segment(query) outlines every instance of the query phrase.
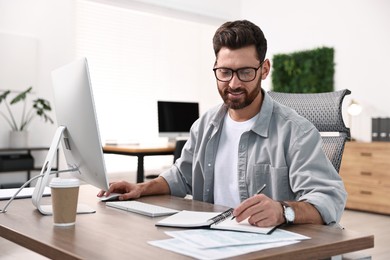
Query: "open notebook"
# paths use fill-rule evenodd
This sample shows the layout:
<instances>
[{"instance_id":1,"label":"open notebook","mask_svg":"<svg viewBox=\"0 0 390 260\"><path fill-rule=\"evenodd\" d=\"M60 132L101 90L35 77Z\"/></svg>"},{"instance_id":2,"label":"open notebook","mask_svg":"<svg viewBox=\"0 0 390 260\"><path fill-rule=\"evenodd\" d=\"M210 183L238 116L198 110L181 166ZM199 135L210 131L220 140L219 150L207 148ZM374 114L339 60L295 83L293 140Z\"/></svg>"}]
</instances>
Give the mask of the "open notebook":
<instances>
[{"instance_id":1,"label":"open notebook","mask_svg":"<svg viewBox=\"0 0 390 260\"><path fill-rule=\"evenodd\" d=\"M233 209L230 209L222 213L218 212L210 212L188 211L185 210L163 219L163 220L157 222L155 226L181 227L186 228L199 228L203 227L207 228L235 231L240 231L256 233L265 234L270 234L276 228L275 226L269 227L257 227L252 225L246 220L239 223L234 219L232 219L232 215Z\"/></svg>"}]
</instances>

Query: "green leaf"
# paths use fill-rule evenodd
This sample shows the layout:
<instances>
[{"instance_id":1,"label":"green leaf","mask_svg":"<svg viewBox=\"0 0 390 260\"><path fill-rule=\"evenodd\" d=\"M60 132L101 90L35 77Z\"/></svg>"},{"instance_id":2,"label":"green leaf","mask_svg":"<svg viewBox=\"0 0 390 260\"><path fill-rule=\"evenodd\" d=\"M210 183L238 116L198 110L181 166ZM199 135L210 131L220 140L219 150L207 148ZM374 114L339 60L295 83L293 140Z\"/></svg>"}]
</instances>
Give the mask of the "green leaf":
<instances>
[{"instance_id":1,"label":"green leaf","mask_svg":"<svg viewBox=\"0 0 390 260\"><path fill-rule=\"evenodd\" d=\"M0 96L0 104L3 100L8 114L7 114L0 111L0 115L5 119L10 126L12 130L22 130L26 129L33 119L37 116L41 117L47 122L54 123L54 122L47 113L52 110L50 104L50 102L42 98L38 98L34 100L32 105L26 115L27 107L27 95L32 93L32 88L31 85L28 89L22 92L12 99L9 104L6 101L7 97L11 92L10 90L4 91ZM15 119L11 108L8 104L12 105L17 103L23 100L23 112L20 121L20 125L17 124Z\"/></svg>"},{"instance_id":2,"label":"green leaf","mask_svg":"<svg viewBox=\"0 0 390 260\"><path fill-rule=\"evenodd\" d=\"M323 47L310 50L301 51L288 54L278 54L274 55L272 63L273 68L272 75L272 87L273 91L292 93L311 93L328 92L333 91L334 87L333 83L334 71L334 48Z\"/></svg>"},{"instance_id":3,"label":"green leaf","mask_svg":"<svg viewBox=\"0 0 390 260\"><path fill-rule=\"evenodd\" d=\"M24 91L19 94L13 99L11 100L10 104L12 105L16 103L17 103L22 100L24 101L26 99L27 95L28 94L32 91L32 87L31 86L26 90Z\"/></svg>"},{"instance_id":4,"label":"green leaf","mask_svg":"<svg viewBox=\"0 0 390 260\"><path fill-rule=\"evenodd\" d=\"M10 95L10 90L5 91L1 96L0 94L0 105L2 101L5 101L8 95L9 93Z\"/></svg>"}]
</instances>

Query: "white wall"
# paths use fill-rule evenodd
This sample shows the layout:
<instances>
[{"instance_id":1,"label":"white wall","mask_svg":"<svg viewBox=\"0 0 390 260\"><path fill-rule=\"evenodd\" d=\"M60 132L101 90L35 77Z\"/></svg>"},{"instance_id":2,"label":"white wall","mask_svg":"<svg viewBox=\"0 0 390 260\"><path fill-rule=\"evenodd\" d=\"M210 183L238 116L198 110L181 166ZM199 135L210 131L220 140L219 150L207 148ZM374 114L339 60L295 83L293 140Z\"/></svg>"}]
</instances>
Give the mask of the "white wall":
<instances>
[{"instance_id":1,"label":"white wall","mask_svg":"<svg viewBox=\"0 0 390 260\"><path fill-rule=\"evenodd\" d=\"M75 0L36 0L32 1L26 0L0 0L0 32L31 37L38 40L38 54L36 76L33 83L36 94L51 101L53 97L50 74L52 70L74 59L75 27L74 21L75 11ZM162 2L147 0L96 0L97 2L112 3L118 6L132 6L137 10L186 18L191 20L206 19L210 22L220 24L223 18L234 19L234 14L239 15L239 0L229 1L228 5L222 0L213 1L210 5L207 0L183 2L172 0ZM43 123L36 119L30 128L30 145L49 145L56 126ZM0 117L0 147L8 147L8 129L4 121ZM205 98L204 107L210 107L218 97L215 88L211 88L212 94L200 93ZM202 46L211 46L211 39L202 38ZM15 86L0 86L0 89L21 89ZM24 71L15 71L15 78ZM198 82L204 82L201 78ZM215 9L220 10L215 13Z\"/></svg>"},{"instance_id":2,"label":"white wall","mask_svg":"<svg viewBox=\"0 0 390 260\"><path fill-rule=\"evenodd\" d=\"M328 0L324 1L302 0L289 1L285 0L262 1L254 0L242 0L241 17L250 20L262 27L269 44L268 58L272 58L274 53L285 53L324 46L335 47L335 55L336 70L335 79L335 89L349 88L353 93L345 99L347 105L352 97L364 106L361 114L352 119L352 136L358 140L371 141L371 117L390 116L390 101L388 103L390 82L388 75L390 67L390 1L384 0ZM347 125L349 120L345 114L345 120ZM266 86L270 90L270 81Z\"/></svg>"},{"instance_id":3,"label":"white wall","mask_svg":"<svg viewBox=\"0 0 390 260\"><path fill-rule=\"evenodd\" d=\"M48 0L36 0L32 1L22 0L16 0L10 1L4 0L0 0L0 32L10 34L26 36L37 39L38 43L38 55L36 73L36 82L31 83L37 96L52 100L52 96L50 72L56 68L72 59L73 55L73 0L52 1ZM35 120L30 128L30 145L34 146L49 145L56 126L43 123L39 120ZM0 124L0 147L6 147L8 144L8 130L2 118ZM16 89L20 90L21 86L11 85L5 86L1 86L0 89ZM27 73L23 71L13 71L14 78L20 77L17 75ZM23 90L29 86L27 85L22 88ZM54 113L52 113L54 119Z\"/></svg>"},{"instance_id":4,"label":"white wall","mask_svg":"<svg viewBox=\"0 0 390 260\"><path fill-rule=\"evenodd\" d=\"M54 69L72 60L73 56L73 26L74 5L73 0L36 0L32 1L26 0L0 0L0 32L6 34L17 35L21 37L26 37L30 39L34 39L38 42L37 53L35 76L28 72L23 71L20 69L26 66L22 64L19 68L14 63L24 58L15 56L15 60L7 61L13 65L14 70L10 72L15 79L15 84L10 83L5 86L0 86L0 89L23 90L27 88L30 84L33 85L35 94L40 97L53 101L53 97L50 72ZM36 119L29 128L29 144L32 146L48 146L52 140L56 127ZM25 182L25 173L16 174L14 173L2 173L0 176L0 182ZM0 147L8 147L9 129L5 122L0 117ZM26 86L20 86L18 78L26 74L30 75L31 81L25 80ZM38 163L44 159L46 155L43 151L42 155L36 154L35 158ZM54 112L51 117L55 118ZM4 73L3 69L0 73Z\"/></svg>"},{"instance_id":5,"label":"white wall","mask_svg":"<svg viewBox=\"0 0 390 260\"><path fill-rule=\"evenodd\" d=\"M269 43L269 59L274 54L318 47L325 45L336 48L336 74L335 81L336 89L349 88L353 92L352 97L364 106L363 114L353 119L352 135L357 139L369 141L371 128L370 116L390 116L390 103L386 94L390 79L387 75L390 68L390 17L387 13L390 9L390 0L316 0L297 0L293 1L283 0L266 1L262 0L249 0L219 1L197 0L190 1L172 0L161 1L153 0L111 0L118 5L132 3L135 9L193 19L207 19L214 22L243 18L251 20L261 26L265 33ZM29 36L38 40L37 74L35 90L39 96L52 100L50 71L72 60L74 56L74 0L0 0L0 32ZM55 130L54 126L35 121L32 127L30 143L34 145L49 145ZM208 106L220 101L215 86L209 86L210 96L207 91L202 93L203 101ZM0 121L0 148L8 144L7 130L4 122ZM202 44L211 48L211 39L201 38ZM135 168L133 159L132 165L126 165L126 169ZM270 79L265 84L266 89L270 89ZM111 2L107 0L95 0L103 2ZM0 86L0 89L12 87L8 86L4 87Z\"/></svg>"},{"instance_id":6,"label":"white wall","mask_svg":"<svg viewBox=\"0 0 390 260\"><path fill-rule=\"evenodd\" d=\"M14 34L31 37L38 41L38 56L34 88L37 95L52 101L53 97L50 73L54 69L73 60L75 56L74 46L75 40L75 26L74 22L75 10L75 0L15 0L11 1L0 0L0 33ZM223 21L219 17L210 16L214 7L206 5L206 0L199 1L185 5L184 9L177 9L175 2L165 2L166 6L157 6L152 3L139 1L117 0L96 0L97 2L112 3L118 6L124 6L133 5L134 9L159 14L166 14L170 16L180 17L194 21L205 18L208 22L219 24ZM49 146L55 130L56 126L41 123L37 120L30 127L30 146ZM123 165L122 170L131 170L136 169L134 158L126 157L119 161L115 158L107 157L108 169L118 168L109 166L119 164ZM223 0L214 1L214 5L224 6L218 16L232 17L232 13L237 13L239 1L231 1L226 5ZM205 99L203 102L207 107L220 101L213 85L211 94L205 93L199 94ZM5 123L0 120L0 147L8 147L8 129ZM203 39L201 45L211 47L211 39ZM0 175L0 181L14 177L15 174ZM0 89L20 89L10 85ZM24 71L15 71L15 77ZM145 158L148 166L151 158ZM204 79L199 79L200 84L205 83ZM188 14L185 9L189 9L193 12ZM24 179L24 173L19 178Z\"/></svg>"}]
</instances>

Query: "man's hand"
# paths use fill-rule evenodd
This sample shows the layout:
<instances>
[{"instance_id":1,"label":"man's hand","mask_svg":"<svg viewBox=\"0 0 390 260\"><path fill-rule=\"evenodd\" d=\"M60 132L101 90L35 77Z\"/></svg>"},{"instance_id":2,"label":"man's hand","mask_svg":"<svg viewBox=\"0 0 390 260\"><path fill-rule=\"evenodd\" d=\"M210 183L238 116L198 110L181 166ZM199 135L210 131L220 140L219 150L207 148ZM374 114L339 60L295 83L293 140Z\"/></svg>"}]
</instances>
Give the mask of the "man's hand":
<instances>
[{"instance_id":1,"label":"man's hand","mask_svg":"<svg viewBox=\"0 0 390 260\"><path fill-rule=\"evenodd\" d=\"M108 191L101 190L97 195L99 197L108 196L112 193L120 193L119 200L123 200L134 199L138 198L142 196L151 195L157 195L170 194L170 190L168 184L163 177L159 177L147 182L135 184L124 181L110 183Z\"/></svg>"},{"instance_id":2,"label":"man's hand","mask_svg":"<svg viewBox=\"0 0 390 260\"><path fill-rule=\"evenodd\" d=\"M138 198L140 197L142 192L142 188L139 185L131 183L124 181L119 181L121 182L116 182L110 183L109 189L106 191L102 190L96 195L99 197L105 196L109 196L112 193L119 193L121 194L118 199L121 200L125 200Z\"/></svg>"},{"instance_id":3,"label":"man's hand","mask_svg":"<svg viewBox=\"0 0 390 260\"><path fill-rule=\"evenodd\" d=\"M248 218L249 224L261 227L277 226L286 222L283 213L283 207L280 202L271 199L263 194L259 194L247 199L238 206L233 212L233 214L238 222L240 222ZM288 204L294 209L295 215L294 224L325 224L318 210L310 203L303 201L288 201Z\"/></svg>"},{"instance_id":4,"label":"man's hand","mask_svg":"<svg viewBox=\"0 0 390 260\"><path fill-rule=\"evenodd\" d=\"M259 194L245 200L234 210L233 214L236 218L237 222L240 222L248 218L249 223L254 226L265 227L276 226L281 224L285 222L283 214L283 208L280 202L271 199L263 194Z\"/></svg>"}]
</instances>

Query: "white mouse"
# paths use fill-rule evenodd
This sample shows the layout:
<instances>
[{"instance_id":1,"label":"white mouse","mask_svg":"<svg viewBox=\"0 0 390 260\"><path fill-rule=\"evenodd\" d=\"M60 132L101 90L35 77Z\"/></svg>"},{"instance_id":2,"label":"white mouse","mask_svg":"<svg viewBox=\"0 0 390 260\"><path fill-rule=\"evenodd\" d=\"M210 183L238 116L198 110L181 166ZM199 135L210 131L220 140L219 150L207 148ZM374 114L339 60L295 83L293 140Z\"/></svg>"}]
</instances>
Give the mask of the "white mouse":
<instances>
[{"instance_id":1,"label":"white mouse","mask_svg":"<svg viewBox=\"0 0 390 260\"><path fill-rule=\"evenodd\" d=\"M113 201L118 200L118 199L121 194L119 193L112 193L108 196L104 196L100 197L100 200L104 202L109 201Z\"/></svg>"}]
</instances>

